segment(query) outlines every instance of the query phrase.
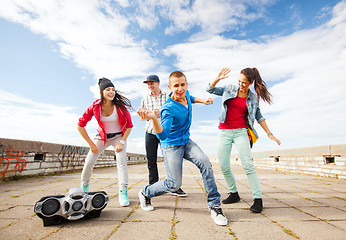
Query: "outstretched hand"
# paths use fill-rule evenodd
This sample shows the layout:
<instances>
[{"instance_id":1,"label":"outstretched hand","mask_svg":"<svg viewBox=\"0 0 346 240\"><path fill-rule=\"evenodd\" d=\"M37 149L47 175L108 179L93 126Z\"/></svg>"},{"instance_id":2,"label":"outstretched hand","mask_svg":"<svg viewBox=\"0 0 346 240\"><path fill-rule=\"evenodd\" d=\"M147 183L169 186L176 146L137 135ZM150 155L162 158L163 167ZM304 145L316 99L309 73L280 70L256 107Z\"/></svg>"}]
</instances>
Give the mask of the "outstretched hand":
<instances>
[{"instance_id":1,"label":"outstretched hand","mask_svg":"<svg viewBox=\"0 0 346 240\"><path fill-rule=\"evenodd\" d=\"M139 109L137 112L137 113L139 116L141 120L149 120L155 118L156 118L155 113L151 111L143 109Z\"/></svg>"},{"instance_id":2,"label":"outstretched hand","mask_svg":"<svg viewBox=\"0 0 346 240\"><path fill-rule=\"evenodd\" d=\"M216 79L218 81L224 79L228 77L227 75L230 71L230 69L228 68L223 68L218 75Z\"/></svg>"},{"instance_id":3,"label":"outstretched hand","mask_svg":"<svg viewBox=\"0 0 346 240\"><path fill-rule=\"evenodd\" d=\"M213 104L213 99L209 97L210 98L205 99L204 105L205 103L205 105L209 105Z\"/></svg>"}]
</instances>

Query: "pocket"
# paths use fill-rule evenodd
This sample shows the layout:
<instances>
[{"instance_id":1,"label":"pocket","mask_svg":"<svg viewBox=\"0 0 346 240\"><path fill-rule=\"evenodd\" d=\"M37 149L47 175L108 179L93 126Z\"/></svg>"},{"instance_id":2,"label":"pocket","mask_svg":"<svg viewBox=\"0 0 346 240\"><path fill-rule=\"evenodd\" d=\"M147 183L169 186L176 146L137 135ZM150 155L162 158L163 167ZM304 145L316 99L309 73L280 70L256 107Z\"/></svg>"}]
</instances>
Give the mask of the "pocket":
<instances>
[{"instance_id":1,"label":"pocket","mask_svg":"<svg viewBox=\"0 0 346 240\"><path fill-rule=\"evenodd\" d=\"M99 134L96 134L94 138L94 140L102 140L102 139Z\"/></svg>"}]
</instances>

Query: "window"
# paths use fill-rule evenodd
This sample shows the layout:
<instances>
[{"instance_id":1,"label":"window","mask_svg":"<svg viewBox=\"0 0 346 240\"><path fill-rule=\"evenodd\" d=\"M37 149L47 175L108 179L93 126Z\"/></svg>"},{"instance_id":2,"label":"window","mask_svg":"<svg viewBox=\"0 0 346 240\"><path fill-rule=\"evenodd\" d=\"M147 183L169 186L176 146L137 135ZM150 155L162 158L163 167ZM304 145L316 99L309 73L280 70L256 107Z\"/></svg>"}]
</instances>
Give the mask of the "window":
<instances>
[{"instance_id":1,"label":"window","mask_svg":"<svg viewBox=\"0 0 346 240\"><path fill-rule=\"evenodd\" d=\"M44 161L45 157L45 154L41 153L36 153L34 157L34 161Z\"/></svg>"},{"instance_id":2,"label":"window","mask_svg":"<svg viewBox=\"0 0 346 240\"><path fill-rule=\"evenodd\" d=\"M325 164L331 164L335 163L335 156L324 156L325 162Z\"/></svg>"},{"instance_id":3,"label":"window","mask_svg":"<svg viewBox=\"0 0 346 240\"><path fill-rule=\"evenodd\" d=\"M280 156L271 156L269 157L274 159L274 162L279 162L280 160Z\"/></svg>"}]
</instances>

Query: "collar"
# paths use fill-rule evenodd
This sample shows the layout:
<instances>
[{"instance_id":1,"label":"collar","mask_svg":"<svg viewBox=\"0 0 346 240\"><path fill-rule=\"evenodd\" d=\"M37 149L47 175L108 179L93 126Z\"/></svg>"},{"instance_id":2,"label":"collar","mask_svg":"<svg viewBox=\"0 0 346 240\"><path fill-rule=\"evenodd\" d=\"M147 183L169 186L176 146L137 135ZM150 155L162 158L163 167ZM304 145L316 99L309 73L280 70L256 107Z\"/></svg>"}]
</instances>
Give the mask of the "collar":
<instances>
[{"instance_id":1,"label":"collar","mask_svg":"<svg viewBox=\"0 0 346 240\"><path fill-rule=\"evenodd\" d=\"M162 90L160 88L160 92L158 96L160 96L162 94ZM150 91L150 95L155 97L155 95L151 92Z\"/></svg>"}]
</instances>

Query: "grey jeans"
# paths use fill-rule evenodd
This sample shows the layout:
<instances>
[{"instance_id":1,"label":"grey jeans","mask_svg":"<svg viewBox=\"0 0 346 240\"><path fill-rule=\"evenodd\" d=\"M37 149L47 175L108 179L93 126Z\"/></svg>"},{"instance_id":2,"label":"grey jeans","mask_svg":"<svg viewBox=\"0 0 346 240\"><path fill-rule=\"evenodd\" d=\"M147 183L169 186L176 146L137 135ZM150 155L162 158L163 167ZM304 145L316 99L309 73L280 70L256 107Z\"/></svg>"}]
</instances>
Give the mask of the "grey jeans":
<instances>
[{"instance_id":1,"label":"grey jeans","mask_svg":"<svg viewBox=\"0 0 346 240\"><path fill-rule=\"evenodd\" d=\"M116 137L109 139L108 138L105 145L104 141L100 139L94 139L94 142L98 149L98 153L93 153L89 150L86 158L81 177L81 180L84 185L87 185L90 181L91 176L93 168L98 158L103 151L108 147L112 145L114 149L121 140L121 135L117 135ZM127 160L127 156L126 152L127 140L123 147L122 151L115 153L116 157L116 161L118 173L118 180L120 189L127 188L128 184L128 175Z\"/></svg>"}]
</instances>

